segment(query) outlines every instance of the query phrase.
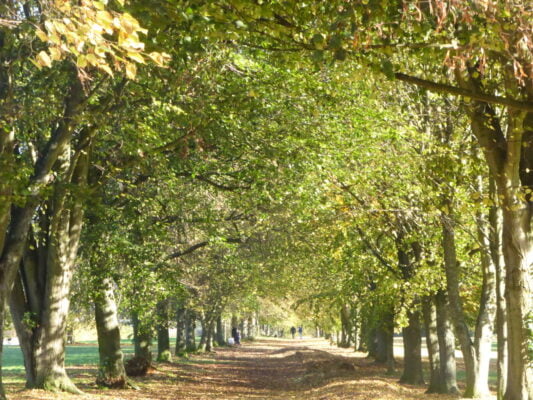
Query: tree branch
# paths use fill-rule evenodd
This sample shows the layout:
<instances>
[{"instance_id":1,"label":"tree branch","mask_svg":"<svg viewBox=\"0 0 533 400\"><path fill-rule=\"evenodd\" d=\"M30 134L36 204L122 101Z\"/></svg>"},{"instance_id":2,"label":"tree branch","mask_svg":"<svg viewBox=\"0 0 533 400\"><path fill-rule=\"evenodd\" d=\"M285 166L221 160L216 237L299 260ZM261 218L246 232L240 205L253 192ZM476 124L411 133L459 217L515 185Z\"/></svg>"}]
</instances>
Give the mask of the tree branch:
<instances>
[{"instance_id":1,"label":"tree branch","mask_svg":"<svg viewBox=\"0 0 533 400\"><path fill-rule=\"evenodd\" d=\"M449 85L426 80L401 73L394 73L395 79L422 87L431 91L439 93L446 93L466 97L483 102L502 105L514 109L533 112L533 102L519 101L514 99L482 93L477 93L464 88L461 88Z\"/></svg>"}]
</instances>

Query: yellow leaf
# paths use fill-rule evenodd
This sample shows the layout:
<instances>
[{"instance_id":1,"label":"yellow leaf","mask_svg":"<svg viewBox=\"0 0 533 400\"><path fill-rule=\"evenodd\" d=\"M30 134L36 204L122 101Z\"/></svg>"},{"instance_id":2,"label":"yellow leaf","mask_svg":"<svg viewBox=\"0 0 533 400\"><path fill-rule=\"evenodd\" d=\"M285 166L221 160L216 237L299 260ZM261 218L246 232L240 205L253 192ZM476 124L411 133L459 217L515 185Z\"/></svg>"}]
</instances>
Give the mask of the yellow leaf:
<instances>
[{"instance_id":1,"label":"yellow leaf","mask_svg":"<svg viewBox=\"0 0 533 400\"><path fill-rule=\"evenodd\" d=\"M98 67L107 73L112 77L114 76L113 72L110 67L106 64L105 63L103 64L99 64Z\"/></svg>"},{"instance_id":2,"label":"yellow leaf","mask_svg":"<svg viewBox=\"0 0 533 400\"><path fill-rule=\"evenodd\" d=\"M52 61L48 53L42 51L37 55L36 60L36 61L41 67L44 66L49 67L49 69L52 65Z\"/></svg>"},{"instance_id":3,"label":"yellow leaf","mask_svg":"<svg viewBox=\"0 0 533 400\"><path fill-rule=\"evenodd\" d=\"M61 59L62 58L62 54L59 48L57 47L50 47L49 50L52 60L56 61Z\"/></svg>"},{"instance_id":4,"label":"yellow leaf","mask_svg":"<svg viewBox=\"0 0 533 400\"><path fill-rule=\"evenodd\" d=\"M86 57L84 55L80 55L77 59L77 61L76 63L79 68L84 68L88 65Z\"/></svg>"},{"instance_id":5,"label":"yellow leaf","mask_svg":"<svg viewBox=\"0 0 533 400\"><path fill-rule=\"evenodd\" d=\"M99 60L98 59L94 54L90 53L86 55L87 62L92 65L95 66L96 66L99 64Z\"/></svg>"},{"instance_id":6,"label":"yellow leaf","mask_svg":"<svg viewBox=\"0 0 533 400\"><path fill-rule=\"evenodd\" d=\"M48 37L46 33L43 31L39 29L36 32L37 37L41 40L41 41L46 42L48 41Z\"/></svg>"},{"instance_id":7,"label":"yellow leaf","mask_svg":"<svg viewBox=\"0 0 533 400\"><path fill-rule=\"evenodd\" d=\"M112 15L107 11L98 11L96 15L96 19L99 24L105 29L107 33L111 34L113 31L113 21L114 19Z\"/></svg>"},{"instance_id":8,"label":"yellow leaf","mask_svg":"<svg viewBox=\"0 0 533 400\"><path fill-rule=\"evenodd\" d=\"M128 52L127 54L129 58L133 60L142 64L146 63L144 58L140 53L134 52Z\"/></svg>"},{"instance_id":9,"label":"yellow leaf","mask_svg":"<svg viewBox=\"0 0 533 400\"><path fill-rule=\"evenodd\" d=\"M104 10L105 8L105 4L103 2L99 1L93 1L93 4L96 9L100 10Z\"/></svg>"},{"instance_id":10,"label":"yellow leaf","mask_svg":"<svg viewBox=\"0 0 533 400\"><path fill-rule=\"evenodd\" d=\"M171 58L169 54L156 52L152 52L147 55L159 66L164 66L170 59Z\"/></svg>"},{"instance_id":11,"label":"yellow leaf","mask_svg":"<svg viewBox=\"0 0 533 400\"><path fill-rule=\"evenodd\" d=\"M135 64L133 63L127 63L125 66L126 71L126 75L128 78L129 79L134 80L136 76L137 72L137 68Z\"/></svg>"}]
</instances>

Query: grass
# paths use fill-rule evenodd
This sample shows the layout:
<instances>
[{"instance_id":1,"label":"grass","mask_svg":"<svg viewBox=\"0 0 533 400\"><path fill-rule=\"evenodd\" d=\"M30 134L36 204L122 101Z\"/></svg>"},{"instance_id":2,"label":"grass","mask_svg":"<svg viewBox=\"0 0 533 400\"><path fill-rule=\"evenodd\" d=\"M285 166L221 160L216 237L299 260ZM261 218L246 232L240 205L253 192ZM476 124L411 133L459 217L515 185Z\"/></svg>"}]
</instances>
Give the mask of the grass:
<instances>
[{"instance_id":1,"label":"grass","mask_svg":"<svg viewBox=\"0 0 533 400\"><path fill-rule=\"evenodd\" d=\"M66 366L97 365L99 361L98 346L96 340L87 340L74 345L66 345L66 358L65 362ZM24 373L24 368L22 352L18 345L4 345L3 349L2 368L3 372L8 375L13 374L20 374ZM134 349L131 339L121 339L121 345L122 351L126 357L133 355ZM157 342L154 342L152 346L153 351L157 349ZM171 338L171 348L176 339ZM197 344L200 338L197 338Z\"/></svg>"}]
</instances>

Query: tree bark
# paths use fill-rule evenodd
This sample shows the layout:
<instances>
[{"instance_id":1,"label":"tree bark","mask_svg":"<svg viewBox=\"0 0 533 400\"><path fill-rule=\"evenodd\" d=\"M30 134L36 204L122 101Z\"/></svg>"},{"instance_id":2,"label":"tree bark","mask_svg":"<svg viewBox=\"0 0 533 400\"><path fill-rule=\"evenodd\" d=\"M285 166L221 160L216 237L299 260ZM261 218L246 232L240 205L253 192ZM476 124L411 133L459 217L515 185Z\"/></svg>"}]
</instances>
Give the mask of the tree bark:
<instances>
[{"instance_id":1,"label":"tree bark","mask_svg":"<svg viewBox=\"0 0 533 400\"><path fill-rule=\"evenodd\" d=\"M145 360L148 364L152 364L152 355L151 351L152 341L152 335L151 328L150 324L143 320L139 318L139 313L135 311L132 314L132 319L134 339L134 351L135 357L141 358Z\"/></svg>"},{"instance_id":2,"label":"tree bark","mask_svg":"<svg viewBox=\"0 0 533 400\"><path fill-rule=\"evenodd\" d=\"M478 233L479 240L481 247L481 258L482 274L483 278L479 310L476 323L474 340L475 354L477 358L477 373L479 377L476 382L478 386L473 390L473 394L479 397L488 396L490 393L488 383L494 325L496 314L496 269L491 254L490 233L490 229L486 215L479 213L477 217Z\"/></svg>"},{"instance_id":3,"label":"tree bark","mask_svg":"<svg viewBox=\"0 0 533 400\"><path fill-rule=\"evenodd\" d=\"M498 195L502 200L503 222L503 238L502 249L505 261L505 295L507 311L508 351L507 388L504 396L505 400L531 400L533 396L533 367L529 357L529 339L533 309L533 280L530 273L533 262L533 245L532 228L533 206L531 194L524 195L524 189L533 189L533 113L506 108L507 134L504 135L500 120L491 104L477 100L468 109L470 116L472 130L484 153L492 177L496 184ZM456 74L462 86L479 91L483 90L482 81L474 75L471 67L466 78L459 69ZM511 83L516 81L510 72L506 83L517 93L519 89ZM533 95L529 86L529 100Z\"/></svg>"},{"instance_id":4,"label":"tree bark","mask_svg":"<svg viewBox=\"0 0 533 400\"><path fill-rule=\"evenodd\" d=\"M206 352L211 352L213 348L214 325L214 321L213 318L211 318L206 322L206 326L207 332L206 330L205 344L204 348Z\"/></svg>"},{"instance_id":5,"label":"tree bark","mask_svg":"<svg viewBox=\"0 0 533 400\"><path fill-rule=\"evenodd\" d=\"M178 307L176 314L176 332L175 355L178 356L182 356L186 350L186 346L185 333L187 328L186 323L186 315L187 311L182 307Z\"/></svg>"},{"instance_id":6,"label":"tree bark","mask_svg":"<svg viewBox=\"0 0 533 400\"><path fill-rule=\"evenodd\" d=\"M34 213L43 193L42 188L50 182L51 172L59 156L65 152L72 138L73 128L81 115L80 111L83 101L83 90L79 79L73 74L72 83L65 104L65 110L63 116L56 125L46 146L34 167L34 172L28 185L28 194L26 203L21 207L14 208L11 213L9 229L3 240L0 257L0 309L4 310L9 300L26 245L26 241ZM57 380L59 387L78 392L66 379L61 378ZM5 313L0 312L0 325L3 326ZM1 385L1 369L0 372L0 393L3 389ZM2 335L0 342L4 341Z\"/></svg>"},{"instance_id":7,"label":"tree bark","mask_svg":"<svg viewBox=\"0 0 533 400\"><path fill-rule=\"evenodd\" d=\"M455 337L453 332L448 309L448 301L446 293L440 289L435 296L436 302L437 327L439 350L441 384L438 393L457 394L459 393L456 380L455 342Z\"/></svg>"},{"instance_id":8,"label":"tree bark","mask_svg":"<svg viewBox=\"0 0 533 400\"><path fill-rule=\"evenodd\" d=\"M192 352L196 351L196 345L195 330L196 324L195 320L196 320L194 312L190 310L186 310L185 315L185 336L186 352Z\"/></svg>"},{"instance_id":9,"label":"tree bark","mask_svg":"<svg viewBox=\"0 0 533 400\"><path fill-rule=\"evenodd\" d=\"M170 349L169 324L169 303L168 298L159 302L156 307L157 315L157 324L156 326L158 342L158 352L157 361L162 362L167 362L171 361L172 357Z\"/></svg>"},{"instance_id":10,"label":"tree bark","mask_svg":"<svg viewBox=\"0 0 533 400\"><path fill-rule=\"evenodd\" d=\"M506 308L504 293L505 293L505 276L504 263L502 249L502 217L500 207L495 205L490 208L489 214L490 232L489 236L490 246L490 251L495 268L496 284L496 302L497 306L496 319L497 349L497 398L502 399L505 393L507 384L507 369L508 365L507 352L507 337ZM491 193L492 201L496 204L497 200L492 188ZM495 184L491 183L491 187Z\"/></svg>"},{"instance_id":11,"label":"tree bark","mask_svg":"<svg viewBox=\"0 0 533 400\"><path fill-rule=\"evenodd\" d=\"M123 354L121 348L119 324L117 310L113 290L113 285L110 278L104 278L101 287L94 300L95 306L95 317L98 340L99 352L99 365L96 383L99 385L112 388L125 388L127 384L126 373L124 367Z\"/></svg>"},{"instance_id":12,"label":"tree bark","mask_svg":"<svg viewBox=\"0 0 533 400\"><path fill-rule=\"evenodd\" d=\"M434 300L434 296L426 296L422 301L423 316L425 332L426 332L426 344L428 351L430 378L427 393L439 393L440 391L442 378L441 377L440 361L439 346L437 328L437 314Z\"/></svg>"},{"instance_id":13,"label":"tree bark","mask_svg":"<svg viewBox=\"0 0 533 400\"><path fill-rule=\"evenodd\" d=\"M90 142L90 138L72 157L67 150L61 157L61 164L58 170L64 178L63 182L56 183L53 195L46 208L37 217L44 229L39 233L32 232L37 251L26 251L10 302L13 319L22 348L26 366L27 386L52 390L61 390L76 393L81 393L69 379L64 368L66 323L69 305L70 283L79 242L83 217L82 196L72 196L64 183L65 181L81 187L86 185L89 157L89 152L86 148Z\"/></svg>"},{"instance_id":14,"label":"tree bark","mask_svg":"<svg viewBox=\"0 0 533 400\"><path fill-rule=\"evenodd\" d=\"M216 324L216 341L218 346L223 346L225 345L225 341L223 323L222 318L220 315L217 317Z\"/></svg>"},{"instance_id":15,"label":"tree bark","mask_svg":"<svg viewBox=\"0 0 533 400\"><path fill-rule=\"evenodd\" d=\"M442 236L442 245L444 253L444 262L446 277L447 292L453 324L462 350L466 374L466 385L464 396L468 398L475 397L480 397L479 387L481 387L480 382L478 359L475 347L470 337L468 327L465 319L462 301L459 290L459 276L460 274L456 256L454 221L451 212L445 213L443 212L441 216ZM445 204L449 211L451 208L451 202L446 199Z\"/></svg>"},{"instance_id":16,"label":"tree bark","mask_svg":"<svg viewBox=\"0 0 533 400\"><path fill-rule=\"evenodd\" d=\"M404 367L402 375L400 379L400 383L417 384L424 384L421 351L421 339L420 312L417 310L412 310L408 312L409 323L407 327L403 328L404 358Z\"/></svg>"}]
</instances>

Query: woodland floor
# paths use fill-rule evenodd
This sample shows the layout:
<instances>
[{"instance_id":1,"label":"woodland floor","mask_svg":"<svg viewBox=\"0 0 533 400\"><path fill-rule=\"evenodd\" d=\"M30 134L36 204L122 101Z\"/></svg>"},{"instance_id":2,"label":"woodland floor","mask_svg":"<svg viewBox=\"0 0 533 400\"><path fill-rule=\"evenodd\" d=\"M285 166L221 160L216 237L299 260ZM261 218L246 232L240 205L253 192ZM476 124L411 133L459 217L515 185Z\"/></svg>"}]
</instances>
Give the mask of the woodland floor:
<instances>
[{"instance_id":1,"label":"woodland floor","mask_svg":"<svg viewBox=\"0 0 533 400\"><path fill-rule=\"evenodd\" d=\"M69 373L75 382L86 394L82 396L49 393L37 390L23 391L21 380L8 383L9 398L13 400L56 400L60 399L77 400L95 399L102 400L131 400L224 399L280 399L330 400L343 399L359 400L368 399L427 399L449 400L456 397L424 394L424 387L399 384L397 376L387 376L384 367L375 365L362 354L328 345L325 340L307 339L300 340L263 339L230 348L217 348L214 353L193 355L187 360L181 360L176 363L159 363L147 377L133 379L139 390L101 390L94 385L95 367L69 367Z\"/></svg>"}]
</instances>

